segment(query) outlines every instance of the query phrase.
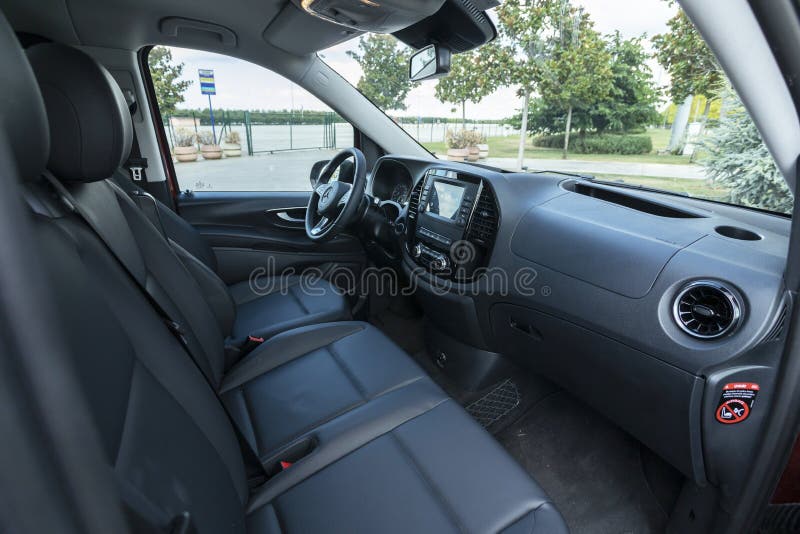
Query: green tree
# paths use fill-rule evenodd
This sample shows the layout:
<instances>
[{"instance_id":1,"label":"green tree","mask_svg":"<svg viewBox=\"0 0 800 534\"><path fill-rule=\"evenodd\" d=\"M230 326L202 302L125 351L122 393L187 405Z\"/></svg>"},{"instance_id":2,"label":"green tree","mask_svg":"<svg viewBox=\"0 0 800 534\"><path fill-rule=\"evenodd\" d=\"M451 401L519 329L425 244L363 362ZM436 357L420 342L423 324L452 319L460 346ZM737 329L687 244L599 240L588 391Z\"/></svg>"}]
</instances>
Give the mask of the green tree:
<instances>
[{"instance_id":1,"label":"green tree","mask_svg":"<svg viewBox=\"0 0 800 534\"><path fill-rule=\"evenodd\" d=\"M718 61L694 25L683 10L679 8L678 13L668 21L669 32L654 36L652 42L655 49L655 56L664 69L669 73L671 81L669 94L673 102L678 103L682 102L691 94L706 96L706 106L703 116L707 119L711 101L718 96L724 77Z\"/></svg>"},{"instance_id":2,"label":"green tree","mask_svg":"<svg viewBox=\"0 0 800 534\"><path fill-rule=\"evenodd\" d=\"M490 73L507 84L517 86L518 94L523 100L518 157L518 167L522 168L525 142L527 135L527 124L532 92L536 89L542 74L542 64L546 57L547 49L547 35L557 31L561 13L568 8L568 0L505 0L496 10L500 36L497 63L500 67L497 72Z\"/></svg>"},{"instance_id":3,"label":"green tree","mask_svg":"<svg viewBox=\"0 0 800 534\"><path fill-rule=\"evenodd\" d=\"M184 67L183 63L174 63L171 52L166 46L155 46L148 55L148 64L158 104L162 115L169 116L175 112L177 104L184 102L184 93L193 82L189 80L180 80Z\"/></svg>"},{"instance_id":4,"label":"green tree","mask_svg":"<svg viewBox=\"0 0 800 534\"><path fill-rule=\"evenodd\" d=\"M703 144L708 153L701 161L709 178L731 190L731 202L786 213L792 212L793 197L784 179L762 139L755 125L733 90L725 90L725 97L728 109L718 126L712 130Z\"/></svg>"},{"instance_id":5,"label":"green tree","mask_svg":"<svg viewBox=\"0 0 800 534\"><path fill-rule=\"evenodd\" d=\"M560 30L552 39L553 43L549 56L544 63L539 89L544 101L563 110L566 114L565 134L562 157L567 158L572 122L573 110L589 108L606 99L612 90L610 56L601 37L593 28L593 24L588 15L569 8L567 12L561 15Z\"/></svg>"},{"instance_id":6,"label":"green tree","mask_svg":"<svg viewBox=\"0 0 800 534\"><path fill-rule=\"evenodd\" d=\"M435 96L439 101L460 105L462 118L462 128L466 129L466 101L477 103L497 89L497 79L487 73L496 70L491 66L497 58L493 45L486 45L480 49L453 56L450 73L446 76L439 79L435 89Z\"/></svg>"},{"instance_id":7,"label":"green tree","mask_svg":"<svg viewBox=\"0 0 800 534\"><path fill-rule=\"evenodd\" d=\"M606 48L610 57L611 87L607 97L589 106L574 106L572 117L572 130L580 130L583 134L587 130L593 130L597 133L608 131L625 132L641 128L660 119L655 107L658 100L658 92L653 81L652 74L646 63L648 56L642 44L643 38L622 39L618 32L604 37ZM528 127L529 132L550 134L565 131L566 118L561 108L544 98L537 98L532 101L529 114ZM519 124L522 116L517 116L514 124Z\"/></svg>"},{"instance_id":8,"label":"green tree","mask_svg":"<svg viewBox=\"0 0 800 534\"><path fill-rule=\"evenodd\" d=\"M359 39L358 51L348 51L347 55L356 60L361 67L363 73L357 84L357 88L378 107L384 110L403 110L407 108L405 100L409 92L416 84L408 80L408 64L410 52L404 45L400 45L392 35L374 34Z\"/></svg>"},{"instance_id":9,"label":"green tree","mask_svg":"<svg viewBox=\"0 0 800 534\"><path fill-rule=\"evenodd\" d=\"M607 130L628 131L654 123L658 120L658 113L655 107L658 101L659 95L653 79L652 72L647 64L648 55L643 46L643 36L624 40L618 31L605 37L606 49L610 55L611 85L608 97L600 101L588 110L592 126L600 133Z\"/></svg>"}]
</instances>

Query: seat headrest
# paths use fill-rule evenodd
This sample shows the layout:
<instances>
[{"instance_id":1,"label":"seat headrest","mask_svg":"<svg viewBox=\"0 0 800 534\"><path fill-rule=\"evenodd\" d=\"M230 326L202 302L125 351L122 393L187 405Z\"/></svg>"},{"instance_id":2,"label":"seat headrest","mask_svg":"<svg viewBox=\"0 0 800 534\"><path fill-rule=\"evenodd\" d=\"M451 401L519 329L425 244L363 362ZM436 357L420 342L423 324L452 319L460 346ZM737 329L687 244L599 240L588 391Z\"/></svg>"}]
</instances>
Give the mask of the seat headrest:
<instances>
[{"instance_id":1,"label":"seat headrest","mask_svg":"<svg viewBox=\"0 0 800 534\"><path fill-rule=\"evenodd\" d=\"M48 169L62 181L92 182L110 177L129 156L133 135L131 119L127 104L121 90L109 72L92 58L79 50L59 44L46 43L31 47L27 53L44 99L50 130L51 145Z\"/></svg>"},{"instance_id":2,"label":"seat headrest","mask_svg":"<svg viewBox=\"0 0 800 534\"><path fill-rule=\"evenodd\" d=\"M0 83L3 87L0 91L0 125L9 141L13 157L20 175L24 179L34 179L39 177L45 168L49 153L49 135L44 103L31 67L16 36L4 17L0 14Z\"/></svg>"}]
</instances>

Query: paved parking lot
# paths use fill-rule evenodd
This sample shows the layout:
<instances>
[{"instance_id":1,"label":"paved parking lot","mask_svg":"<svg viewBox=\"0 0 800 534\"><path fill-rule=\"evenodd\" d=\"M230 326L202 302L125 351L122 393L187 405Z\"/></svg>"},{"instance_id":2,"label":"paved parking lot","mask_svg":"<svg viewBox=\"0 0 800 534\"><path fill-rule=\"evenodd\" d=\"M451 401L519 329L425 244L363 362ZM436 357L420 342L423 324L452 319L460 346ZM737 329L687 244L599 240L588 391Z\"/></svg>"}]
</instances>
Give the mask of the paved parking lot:
<instances>
[{"instance_id":1,"label":"paved parking lot","mask_svg":"<svg viewBox=\"0 0 800 534\"><path fill-rule=\"evenodd\" d=\"M315 162L329 159L336 154L337 150L318 150L314 149L260 154L215 160L204 160L200 156L196 162L174 163L179 184L182 190L207 191L306 191L311 189L309 177L311 168Z\"/></svg>"}]
</instances>

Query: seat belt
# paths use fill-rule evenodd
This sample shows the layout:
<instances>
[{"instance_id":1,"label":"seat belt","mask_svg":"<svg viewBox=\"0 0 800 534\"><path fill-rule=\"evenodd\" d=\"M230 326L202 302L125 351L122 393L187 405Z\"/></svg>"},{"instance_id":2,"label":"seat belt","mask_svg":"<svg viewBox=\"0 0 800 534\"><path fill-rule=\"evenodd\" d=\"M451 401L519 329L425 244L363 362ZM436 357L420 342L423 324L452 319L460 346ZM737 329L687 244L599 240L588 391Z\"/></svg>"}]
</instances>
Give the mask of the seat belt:
<instances>
[{"instance_id":1,"label":"seat belt","mask_svg":"<svg viewBox=\"0 0 800 534\"><path fill-rule=\"evenodd\" d=\"M53 187L67 208L81 218L105 246L142 293L187 354L198 369L217 398L234 430L239 443L248 478L248 485L252 489L264 483L269 477L255 450L242 433L236 421L219 395L211 377L200 363L199 356L195 355L189 344L184 331L180 323L172 319L158 300L134 274L125 261L118 255L105 239L91 218L72 195L50 171L44 170L43 177Z\"/></svg>"},{"instance_id":2,"label":"seat belt","mask_svg":"<svg viewBox=\"0 0 800 534\"><path fill-rule=\"evenodd\" d=\"M146 171L145 171L148 166L148 162L147 158L142 157L136 133L134 128L132 128L133 133L131 150L128 158L124 164L124 166L129 172L132 180L137 183L142 182L146 184L147 182Z\"/></svg>"},{"instance_id":3,"label":"seat belt","mask_svg":"<svg viewBox=\"0 0 800 534\"><path fill-rule=\"evenodd\" d=\"M134 124L132 119L131 123L132 131L132 145L128 158L123 165L129 172L131 180L135 182L142 182L147 183L147 179L145 170L148 166L148 160L142 156ZM135 115L138 108L138 104L132 91L128 89L124 89L123 94L127 102L129 111L132 117Z\"/></svg>"},{"instance_id":4,"label":"seat belt","mask_svg":"<svg viewBox=\"0 0 800 534\"><path fill-rule=\"evenodd\" d=\"M134 201L143 213L157 230L161 233L164 238L169 242L169 238L164 227L159 211L158 202L154 196L137 184L132 183L127 175L120 168L110 177L109 181L118 187Z\"/></svg>"}]
</instances>

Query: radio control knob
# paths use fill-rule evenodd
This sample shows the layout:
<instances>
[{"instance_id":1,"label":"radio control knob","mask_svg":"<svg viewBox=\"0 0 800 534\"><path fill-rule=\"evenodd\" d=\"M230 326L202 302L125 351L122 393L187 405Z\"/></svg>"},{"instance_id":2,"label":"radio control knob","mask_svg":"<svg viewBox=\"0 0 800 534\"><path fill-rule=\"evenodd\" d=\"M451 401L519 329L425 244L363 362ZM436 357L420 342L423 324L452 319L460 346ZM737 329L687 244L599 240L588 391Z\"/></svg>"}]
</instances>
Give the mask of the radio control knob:
<instances>
[{"instance_id":1,"label":"radio control knob","mask_svg":"<svg viewBox=\"0 0 800 534\"><path fill-rule=\"evenodd\" d=\"M422 249L421 245L418 243L413 247L412 252L412 254L414 258L420 258L422 253Z\"/></svg>"},{"instance_id":2,"label":"radio control knob","mask_svg":"<svg viewBox=\"0 0 800 534\"><path fill-rule=\"evenodd\" d=\"M431 260L431 265L434 269L442 271L448 269L448 261L445 255L439 254Z\"/></svg>"}]
</instances>

